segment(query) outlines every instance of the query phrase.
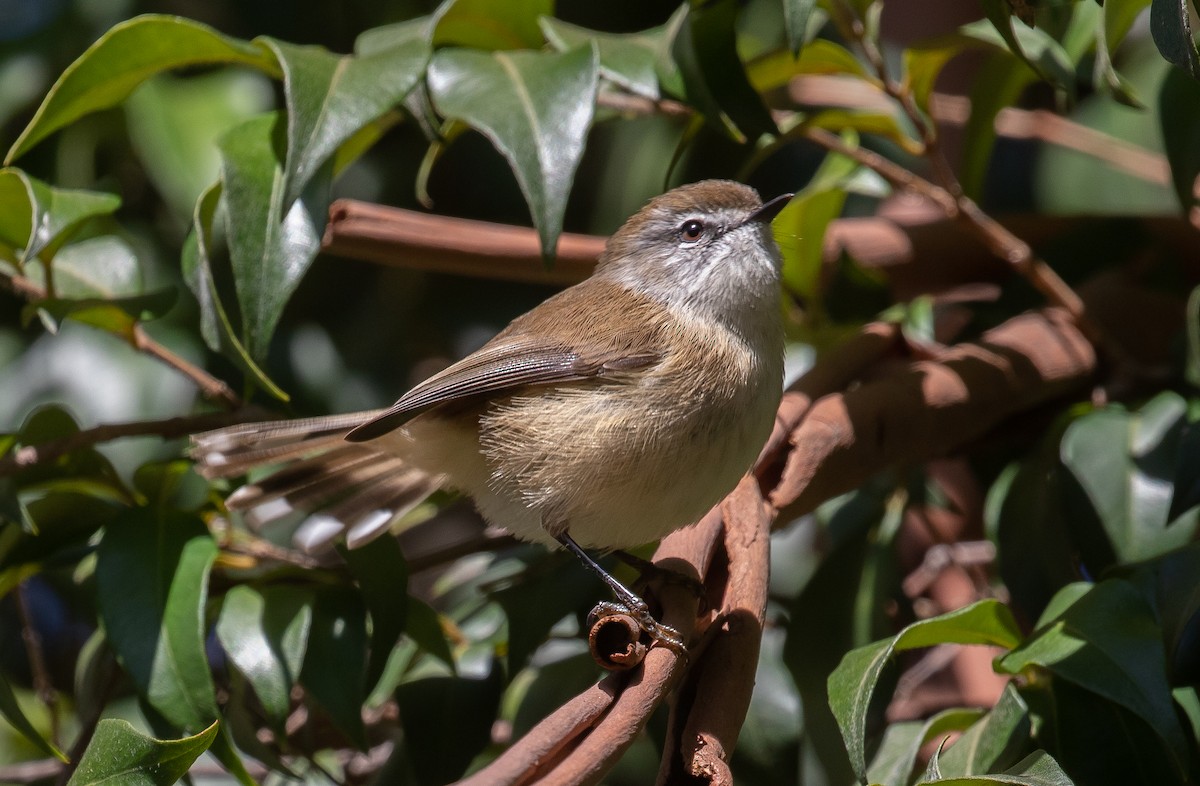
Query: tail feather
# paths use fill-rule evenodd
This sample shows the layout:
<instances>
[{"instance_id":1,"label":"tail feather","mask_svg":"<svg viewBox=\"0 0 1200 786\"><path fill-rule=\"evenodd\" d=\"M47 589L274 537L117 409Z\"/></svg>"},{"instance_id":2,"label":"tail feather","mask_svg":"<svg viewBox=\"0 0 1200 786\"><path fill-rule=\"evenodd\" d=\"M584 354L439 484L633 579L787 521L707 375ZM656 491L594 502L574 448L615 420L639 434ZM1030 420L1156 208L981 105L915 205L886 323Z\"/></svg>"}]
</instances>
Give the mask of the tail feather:
<instances>
[{"instance_id":1,"label":"tail feather","mask_svg":"<svg viewBox=\"0 0 1200 786\"><path fill-rule=\"evenodd\" d=\"M343 535L352 549L383 534L439 487L441 480L407 464L402 458L366 443L347 443L343 437L353 428L379 414L373 411L345 415L289 421L243 424L193 436L191 452L202 475L209 478L235 477L262 466L278 465L274 471L235 491L227 500L229 509L241 511L247 524L257 529L298 511L308 514L293 535L294 542L306 551L320 551Z\"/></svg>"}]
</instances>

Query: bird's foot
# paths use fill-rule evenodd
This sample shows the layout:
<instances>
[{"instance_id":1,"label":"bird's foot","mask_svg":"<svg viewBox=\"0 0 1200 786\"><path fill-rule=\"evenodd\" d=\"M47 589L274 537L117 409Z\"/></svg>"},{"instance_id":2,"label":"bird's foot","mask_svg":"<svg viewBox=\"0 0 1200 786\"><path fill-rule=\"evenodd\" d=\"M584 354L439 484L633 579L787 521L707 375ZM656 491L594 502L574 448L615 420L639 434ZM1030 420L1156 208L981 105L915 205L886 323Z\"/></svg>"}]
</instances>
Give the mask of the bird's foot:
<instances>
[{"instance_id":1,"label":"bird's foot","mask_svg":"<svg viewBox=\"0 0 1200 786\"><path fill-rule=\"evenodd\" d=\"M588 627L592 627L598 622L607 618L622 615L633 619L644 634L650 639L652 644L664 646L684 657L687 653L686 646L680 633L673 628L658 621L651 613L646 603L636 596L632 596L635 602L599 602L589 614Z\"/></svg>"}]
</instances>

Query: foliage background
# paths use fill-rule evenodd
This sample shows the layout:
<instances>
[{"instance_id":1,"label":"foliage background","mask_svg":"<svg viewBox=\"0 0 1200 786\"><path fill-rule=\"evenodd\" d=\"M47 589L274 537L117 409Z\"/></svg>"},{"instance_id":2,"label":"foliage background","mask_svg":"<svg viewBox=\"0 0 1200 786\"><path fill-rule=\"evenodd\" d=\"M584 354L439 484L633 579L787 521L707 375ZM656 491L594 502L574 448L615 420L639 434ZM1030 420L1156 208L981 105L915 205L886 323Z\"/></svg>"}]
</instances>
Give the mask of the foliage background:
<instances>
[{"instance_id":1,"label":"foliage background","mask_svg":"<svg viewBox=\"0 0 1200 786\"><path fill-rule=\"evenodd\" d=\"M1132 176L1111 165L1128 152L1110 140L1102 159L1028 138L991 139L970 125L945 125L939 145L985 210L1042 217L1040 250L1073 286L1108 269L1167 299L1130 301L1118 318L1141 328L1147 311L1179 316L1158 346L1108 366L1086 387L1017 418L945 462L898 466L776 533L772 558L772 597L754 699L733 764L744 782L847 783L868 762L872 782L898 783L1021 767L1025 777L1064 782L1025 754L1046 749L1076 783L1195 781L1197 768L1197 527L1196 346L1184 334L1182 297L1197 284L1196 259L1165 248L1135 216L1177 216L1179 189L1164 177ZM342 562L290 563L206 529L219 499L181 464L182 440L124 439L0 479L0 671L20 707L0 701L10 722L27 716L37 735L6 729L2 764L46 763L45 737L68 749L95 731L94 751L128 742L134 731L94 722L103 709L176 746L151 743L135 763L102 761L78 783L125 765L172 783L205 748L235 770L242 759L319 782L446 782L479 764L597 676L573 633L600 590L569 561L518 545L410 576L401 552L384 543ZM280 83L253 69L196 68L153 78L119 106L84 117L20 157L17 166L50 185L119 194L115 217L95 219L54 262L61 274L99 259L107 297L180 291L169 310L147 303L145 331L172 351L239 387L244 377L235 358L206 349L179 262L197 199L218 174L217 138L240 122L285 103ZM696 131L671 169L688 123L666 112L597 119L562 211L566 230L605 235L665 185L712 177L742 177L766 195L811 186L793 216L806 242L783 238L804 316L790 315L796 358L820 357L888 307L919 356L958 318L966 340L1040 301L1016 278L953 320L954 300L904 296L849 262L812 274L812 242L830 217L870 216L905 206L876 178L795 139L757 154L710 123ZM258 362L291 399L286 405L258 392L253 401L296 416L379 406L438 366L467 352L554 289L420 272L322 257L302 280ZM74 319L52 320L53 334L17 294L0 298L0 424L6 452L102 423L154 420L207 409L190 383L107 332ZM1115 56L1121 81L1112 89L1092 39L1070 41L1068 19L1097 5L1081 2L1040 4L1037 32L1053 77L1059 41L1069 81L1056 89L1023 70L1010 82L984 51L954 59L937 88L1056 112L1171 158L1178 182L1193 182L1200 97L1159 52L1144 14ZM175 13L246 41L258 35L350 53L362 31L434 10L423 3L10 3L0 55L0 124L13 142L60 73L113 25L141 13ZM456 136L430 169L427 190L438 213L528 225L532 216L511 167L482 134ZM399 122L339 177L331 194L420 209L415 188L430 144L418 122ZM183 656L184 675L213 672L222 722L176 705L196 684L165 688L131 656L148 633L124 604L141 597L163 601L163 635ZM905 590L933 510L958 516L960 528L936 537L992 545L997 561L956 564L961 604ZM900 49L1008 8L1000 3L891 3L880 6L888 65L900 69ZM911 641L995 644L969 674L958 660L913 657L904 666L937 672L930 686L887 670L868 681L846 651L878 641L900 653ZM587 28L630 33L665 23L677 6L636 2L591 4L560 1L555 17ZM787 47L781 3L753 0L736 12L742 60ZM1004 744L969 768L949 746L946 773L921 768L944 733L984 728ZM664 719L656 716L609 781L643 783L654 768ZM434 526L405 533L407 557L475 524L466 508L445 500ZM871 149L928 174L891 128L878 135L851 119ZM983 598L969 615L900 634L905 625ZM1048 220L1071 212L1115 216L1078 232ZM369 697L346 676L351 652L379 683ZM257 674L238 663L238 645L277 657ZM27 780L64 778L54 766L12 770ZM782 85L766 93L772 106L792 108ZM1017 681L988 676L989 658L1006 652L997 667ZM1125 107L1112 94L1135 92L1145 109ZM394 651L373 638L404 629ZM22 635L37 630L41 656ZM954 495L972 488L974 508Z\"/></svg>"}]
</instances>

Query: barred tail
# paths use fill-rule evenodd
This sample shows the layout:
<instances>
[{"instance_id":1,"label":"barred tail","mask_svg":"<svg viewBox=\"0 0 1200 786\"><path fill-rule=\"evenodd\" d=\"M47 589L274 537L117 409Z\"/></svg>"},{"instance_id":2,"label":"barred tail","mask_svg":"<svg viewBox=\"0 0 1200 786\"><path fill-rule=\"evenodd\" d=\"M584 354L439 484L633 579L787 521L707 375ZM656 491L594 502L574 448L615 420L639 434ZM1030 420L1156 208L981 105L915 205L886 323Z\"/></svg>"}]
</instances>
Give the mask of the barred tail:
<instances>
[{"instance_id":1,"label":"barred tail","mask_svg":"<svg viewBox=\"0 0 1200 786\"><path fill-rule=\"evenodd\" d=\"M305 551L319 551L343 534L350 549L358 547L386 532L394 521L411 511L441 485L438 479L412 467L393 454L372 447L371 443L348 443L343 438L348 431L380 414L383 410L297 420L242 424L192 436L191 454L197 460L197 469L205 478L235 477L261 466L279 465L273 472L235 491L227 500L229 509L243 511L248 525L257 528L300 510L308 514L292 538Z\"/></svg>"}]
</instances>

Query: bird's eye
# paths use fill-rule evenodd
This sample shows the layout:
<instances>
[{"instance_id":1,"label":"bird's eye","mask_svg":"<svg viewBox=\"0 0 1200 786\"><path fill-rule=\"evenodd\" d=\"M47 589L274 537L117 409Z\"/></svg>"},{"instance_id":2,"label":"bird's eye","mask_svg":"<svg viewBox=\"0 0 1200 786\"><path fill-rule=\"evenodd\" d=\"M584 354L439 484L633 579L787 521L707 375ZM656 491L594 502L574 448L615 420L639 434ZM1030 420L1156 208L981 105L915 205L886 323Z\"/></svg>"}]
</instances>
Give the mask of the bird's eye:
<instances>
[{"instance_id":1,"label":"bird's eye","mask_svg":"<svg viewBox=\"0 0 1200 786\"><path fill-rule=\"evenodd\" d=\"M705 229L704 223L698 220L692 219L682 224L679 230L679 236L685 242L696 242L703 236Z\"/></svg>"}]
</instances>

